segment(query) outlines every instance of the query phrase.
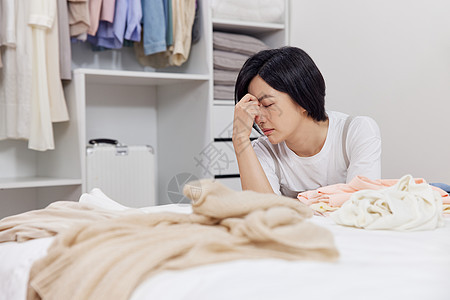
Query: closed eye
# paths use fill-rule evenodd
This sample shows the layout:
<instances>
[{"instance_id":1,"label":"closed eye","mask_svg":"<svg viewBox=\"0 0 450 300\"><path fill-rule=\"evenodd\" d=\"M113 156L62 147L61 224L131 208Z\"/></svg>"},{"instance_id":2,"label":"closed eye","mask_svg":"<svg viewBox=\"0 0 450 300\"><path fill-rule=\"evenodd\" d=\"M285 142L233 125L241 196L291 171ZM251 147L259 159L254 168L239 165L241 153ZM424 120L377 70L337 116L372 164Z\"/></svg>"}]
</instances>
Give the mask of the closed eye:
<instances>
[{"instance_id":1,"label":"closed eye","mask_svg":"<svg viewBox=\"0 0 450 300\"><path fill-rule=\"evenodd\" d=\"M274 103L268 105L264 105L265 108L272 106Z\"/></svg>"}]
</instances>

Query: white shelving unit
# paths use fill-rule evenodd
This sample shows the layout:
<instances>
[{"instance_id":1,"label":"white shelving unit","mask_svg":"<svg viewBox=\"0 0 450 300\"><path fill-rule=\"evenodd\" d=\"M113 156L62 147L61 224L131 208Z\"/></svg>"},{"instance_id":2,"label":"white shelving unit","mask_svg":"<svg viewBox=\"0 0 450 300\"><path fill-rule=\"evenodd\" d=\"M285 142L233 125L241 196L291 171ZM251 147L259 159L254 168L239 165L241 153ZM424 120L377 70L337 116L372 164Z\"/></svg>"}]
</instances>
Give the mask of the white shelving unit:
<instances>
[{"instance_id":1,"label":"white shelving unit","mask_svg":"<svg viewBox=\"0 0 450 300\"><path fill-rule=\"evenodd\" d=\"M167 194L167 186L170 180L179 173L189 172L200 178L202 172L195 167L195 158L210 141L211 137L207 120L204 116L209 115L209 76L196 74L150 73L144 72L86 69L76 69L74 73L74 77L71 83L66 86L66 92L67 100L75 106L85 122L80 123L79 129L80 149L80 158L82 186L82 191L86 192L85 156L84 151L87 141L96 138L109 138L116 139L127 145L151 145L155 150L157 164L157 192L159 204L170 203Z\"/></svg>"},{"instance_id":2,"label":"white shelving unit","mask_svg":"<svg viewBox=\"0 0 450 300\"><path fill-rule=\"evenodd\" d=\"M125 48L119 51L92 52L88 44L74 44L72 48L73 80L63 83L70 117L70 122L54 123L55 150L40 152L27 149L27 142L11 140L0 141L0 218L5 216L43 207L54 201L63 200L77 201L82 193L86 192L85 151L88 140L95 138L112 138L129 145L150 144L155 150L156 159L157 199L158 204L172 203L168 195L168 184L179 174L191 174L196 178L215 177L200 163L201 157L214 142L217 118L233 121L229 114L213 115L217 105L234 106L233 99L217 101L213 99L212 30L246 33L261 39L273 48L288 44L287 7L284 22L274 24L212 19L208 0L202 0L200 7L202 16L200 41L192 46L189 60L181 66L155 70L138 64L132 48Z\"/></svg>"},{"instance_id":3,"label":"white shelving unit","mask_svg":"<svg viewBox=\"0 0 450 300\"><path fill-rule=\"evenodd\" d=\"M19 177L15 178L2 178L0 185L0 189L9 189L26 188L43 187L60 186L75 185L79 185L82 183L81 179L64 179L48 177Z\"/></svg>"},{"instance_id":4,"label":"white shelving unit","mask_svg":"<svg viewBox=\"0 0 450 300\"><path fill-rule=\"evenodd\" d=\"M275 31L284 30L286 27L284 23L269 23L253 22L237 20L230 20L214 18L213 17L212 22L215 30L228 31L236 31L243 32L249 34L258 34L264 32L270 32Z\"/></svg>"},{"instance_id":5,"label":"white shelving unit","mask_svg":"<svg viewBox=\"0 0 450 300\"><path fill-rule=\"evenodd\" d=\"M220 181L231 188L237 190L241 190L236 158L234 152L231 140L233 115L234 111L234 99L225 100L221 99L214 99L213 104L213 119L212 124L215 143L215 147L225 154L229 162L228 168L215 173L214 176ZM289 8L288 7L289 1L285 1L285 11L284 18L278 23L270 23L252 22L237 20L227 20L216 18L212 18L212 26L214 31L219 31L249 35L258 38L272 48L277 48L289 44L289 37L288 26L289 22L288 15ZM260 135L254 130L252 136L256 138Z\"/></svg>"}]
</instances>

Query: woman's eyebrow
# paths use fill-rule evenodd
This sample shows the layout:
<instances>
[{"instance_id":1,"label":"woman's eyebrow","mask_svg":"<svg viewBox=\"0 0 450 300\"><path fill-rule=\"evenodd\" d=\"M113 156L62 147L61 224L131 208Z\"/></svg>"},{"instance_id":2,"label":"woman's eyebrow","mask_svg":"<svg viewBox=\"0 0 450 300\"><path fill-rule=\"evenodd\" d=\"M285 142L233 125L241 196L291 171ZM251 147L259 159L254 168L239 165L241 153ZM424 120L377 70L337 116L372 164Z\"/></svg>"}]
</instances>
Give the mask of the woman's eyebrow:
<instances>
[{"instance_id":1,"label":"woman's eyebrow","mask_svg":"<svg viewBox=\"0 0 450 300\"><path fill-rule=\"evenodd\" d=\"M259 97L257 97L258 101L260 102L265 99L268 98L272 98L275 96L264 94Z\"/></svg>"}]
</instances>

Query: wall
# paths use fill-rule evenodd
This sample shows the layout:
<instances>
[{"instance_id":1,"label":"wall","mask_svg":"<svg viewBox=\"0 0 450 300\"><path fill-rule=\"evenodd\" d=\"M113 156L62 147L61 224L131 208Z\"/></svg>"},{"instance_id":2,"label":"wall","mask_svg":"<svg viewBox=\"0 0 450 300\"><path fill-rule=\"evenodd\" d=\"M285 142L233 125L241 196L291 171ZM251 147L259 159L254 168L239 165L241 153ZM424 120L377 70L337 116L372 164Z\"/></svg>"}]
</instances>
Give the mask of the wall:
<instances>
[{"instance_id":1,"label":"wall","mask_svg":"<svg viewBox=\"0 0 450 300\"><path fill-rule=\"evenodd\" d=\"M380 0L376 1L362 0L293 0L290 4L290 16L291 24L290 39L291 45L299 47L308 52L315 61L325 78L327 86L326 109L342 111L354 115L369 115L377 121L380 127L383 141L382 170L382 178L398 178L405 174L411 174L416 177L422 177L431 182L450 182L450 0Z\"/></svg>"}]
</instances>

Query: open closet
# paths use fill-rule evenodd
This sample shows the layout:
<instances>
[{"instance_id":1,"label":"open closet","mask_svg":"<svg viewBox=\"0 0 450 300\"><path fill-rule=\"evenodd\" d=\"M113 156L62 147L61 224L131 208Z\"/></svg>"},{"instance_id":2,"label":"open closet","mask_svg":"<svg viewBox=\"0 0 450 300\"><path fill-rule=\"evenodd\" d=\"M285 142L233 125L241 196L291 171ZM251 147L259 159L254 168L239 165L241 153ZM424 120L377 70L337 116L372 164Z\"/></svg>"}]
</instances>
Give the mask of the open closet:
<instances>
[{"instance_id":1,"label":"open closet","mask_svg":"<svg viewBox=\"0 0 450 300\"><path fill-rule=\"evenodd\" d=\"M200 39L192 46L188 60L182 66L156 69L138 64L132 47L94 53L86 43L72 44L72 80L63 83L70 121L53 124L55 149L41 152L28 149L26 141L14 140L0 140L0 217L43 207L54 201L65 200L77 201L82 192L86 192L86 147L89 140L96 138L113 138L127 145L151 145L155 151L156 163L156 204L174 203L168 196L168 184L180 174L190 174L197 178L214 178L235 189L240 189L237 164L232 147L230 125L232 127L234 99L214 99L213 31L248 35L259 39L272 48L289 44L289 13L288 0L284 0L284 13L277 22L258 22L216 17L212 8L214 1L199 0L200 14ZM211 160L211 150L216 152L216 161Z\"/></svg>"}]
</instances>

